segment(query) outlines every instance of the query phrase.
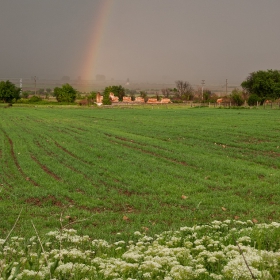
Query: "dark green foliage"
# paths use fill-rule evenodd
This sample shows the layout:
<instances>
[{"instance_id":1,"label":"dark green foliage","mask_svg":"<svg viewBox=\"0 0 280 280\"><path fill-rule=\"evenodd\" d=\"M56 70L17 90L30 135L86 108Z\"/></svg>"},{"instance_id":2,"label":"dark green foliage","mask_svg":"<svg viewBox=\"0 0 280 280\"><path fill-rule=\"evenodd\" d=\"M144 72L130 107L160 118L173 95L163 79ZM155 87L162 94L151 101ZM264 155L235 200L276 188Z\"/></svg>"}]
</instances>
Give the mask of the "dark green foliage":
<instances>
[{"instance_id":1,"label":"dark green foliage","mask_svg":"<svg viewBox=\"0 0 280 280\"><path fill-rule=\"evenodd\" d=\"M108 89L107 87L104 92L103 94L103 98L102 103L104 105L111 105L111 100L109 96L110 95L110 91L108 90L106 90L107 89Z\"/></svg>"},{"instance_id":2,"label":"dark green foliage","mask_svg":"<svg viewBox=\"0 0 280 280\"><path fill-rule=\"evenodd\" d=\"M205 102L209 102L211 98L212 92L210 90L206 89L203 93L203 101Z\"/></svg>"},{"instance_id":3,"label":"dark green foliage","mask_svg":"<svg viewBox=\"0 0 280 280\"><path fill-rule=\"evenodd\" d=\"M258 96L261 103L262 104L263 104L265 100L269 99L274 100L278 98L280 98L280 71L278 70L270 70L264 71L260 71L254 72L249 75L245 81L243 81L241 85L248 93L257 95Z\"/></svg>"},{"instance_id":4,"label":"dark green foliage","mask_svg":"<svg viewBox=\"0 0 280 280\"><path fill-rule=\"evenodd\" d=\"M95 102L96 98L96 96L97 92L93 91L88 94L86 96L87 105L93 104Z\"/></svg>"},{"instance_id":5,"label":"dark green foliage","mask_svg":"<svg viewBox=\"0 0 280 280\"><path fill-rule=\"evenodd\" d=\"M0 83L0 100L4 101L4 103L11 103L14 99L15 101L19 99L20 99L20 88L17 87L12 83L8 80L6 82L2 81Z\"/></svg>"},{"instance_id":6,"label":"dark green foliage","mask_svg":"<svg viewBox=\"0 0 280 280\"><path fill-rule=\"evenodd\" d=\"M33 103L34 102L38 102L42 101L42 98L38 96L35 95L33 96L29 99L30 100L28 101Z\"/></svg>"},{"instance_id":7,"label":"dark green foliage","mask_svg":"<svg viewBox=\"0 0 280 280\"><path fill-rule=\"evenodd\" d=\"M93 91L91 92L90 92L88 97L92 99L93 100L97 99L96 98L97 92Z\"/></svg>"},{"instance_id":8,"label":"dark green foliage","mask_svg":"<svg viewBox=\"0 0 280 280\"><path fill-rule=\"evenodd\" d=\"M118 85L120 86L112 86L112 91L116 97L117 96L118 96L120 101L122 101L124 96L125 96L125 90L122 86Z\"/></svg>"},{"instance_id":9,"label":"dark green foliage","mask_svg":"<svg viewBox=\"0 0 280 280\"><path fill-rule=\"evenodd\" d=\"M104 95L108 93L109 95L111 91L115 96L119 97L119 101L122 101L124 96L125 96L125 89L120 85L118 86L112 86L106 87L104 91Z\"/></svg>"},{"instance_id":10,"label":"dark green foliage","mask_svg":"<svg viewBox=\"0 0 280 280\"><path fill-rule=\"evenodd\" d=\"M244 100L242 96L242 91L238 90L239 89L235 89L232 91L231 98L232 100L236 106L242 106L244 104Z\"/></svg>"},{"instance_id":11,"label":"dark green foliage","mask_svg":"<svg viewBox=\"0 0 280 280\"><path fill-rule=\"evenodd\" d=\"M77 92L72 86L67 83L67 84L62 85L62 87L61 88L57 87L54 90L54 95L56 98L58 102L64 102L73 103L76 99Z\"/></svg>"},{"instance_id":12,"label":"dark green foliage","mask_svg":"<svg viewBox=\"0 0 280 280\"><path fill-rule=\"evenodd\" d=\"M140 91L140 97L144 98L144 101L147 102L148 98L147 92L143 91Z\"/></svg>"},{"instance_id":13,"label":"dark green foliage","mask_svg":"<svg viewBox=\"0 0 280 280\"><path fill-rule=\"evenodd\" d=\"M255 106L259 103L257 102L260 102L260 97L259 99L258 95L254 94L251 94L248 99L248 105L251 106Z\"/></svg>"}]
</instances>

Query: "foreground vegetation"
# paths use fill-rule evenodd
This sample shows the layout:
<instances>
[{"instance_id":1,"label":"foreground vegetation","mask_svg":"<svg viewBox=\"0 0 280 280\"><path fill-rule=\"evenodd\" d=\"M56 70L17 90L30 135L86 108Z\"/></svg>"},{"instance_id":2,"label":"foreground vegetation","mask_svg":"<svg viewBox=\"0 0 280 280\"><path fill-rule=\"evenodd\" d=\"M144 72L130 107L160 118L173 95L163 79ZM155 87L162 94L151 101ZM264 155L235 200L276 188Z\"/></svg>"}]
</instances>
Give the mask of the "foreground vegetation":
<instances>
[{"instance_id":1,"label":"foreground vegetation","mask_svg":"<svg viewBox=\"0 0 280 280\"><path fill-rule=\"evenodd\" d=\"M20 279L108 279L184 279L185 275L198 279L278 279L279 269L279 223L279 216L280 186L279 110L265 109L229 109L187 108L182 106L166 105L167 106L120 108L20 107L0 108L0 158L1 162L0 213L1 260L0 267L2 279L14 279L13 275ZM212 220L227 221L209 223Z\"/></svg>"},{"instance_id":2,"label":"foreground vegetation","mask_svg":"<svg viewBox=\"0 0 280 280\"><path fill-rule=\"evenodd\" d=\"M112 244L103 239L91 239L88 235L80 236L72 229L63 229L47 233L42 239L38 234L29 238L13 237L8 240L0 240L1 247L0 252L1 259L0 266L0 279L88 279L113 279L117 280L126 279L134 280L139 279L158 279L171 280L194 279L280 279L280 252L279 247L280 223L262 224L254 225L252 221L244 222L227 220L223 222L218 221L198 226L189 227L185 226L176 231L167 231L152 237L137 231L128 242L120 239Z\"/></svg>"}]
</instances>

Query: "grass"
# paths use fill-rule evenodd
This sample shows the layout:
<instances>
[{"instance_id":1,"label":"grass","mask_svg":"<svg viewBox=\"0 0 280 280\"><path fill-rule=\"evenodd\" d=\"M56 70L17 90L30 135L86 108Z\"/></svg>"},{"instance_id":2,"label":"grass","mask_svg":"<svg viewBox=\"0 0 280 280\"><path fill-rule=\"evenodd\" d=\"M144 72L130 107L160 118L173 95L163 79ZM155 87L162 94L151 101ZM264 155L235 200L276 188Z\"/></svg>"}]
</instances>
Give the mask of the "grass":
<instances>
[{"instance_id":1,"label":"grass","mask_svg":"<svg viewBox=\"0 0 280 280\"><path fill-rule=\"evenodd\" d=\"M251 220L268 223L279 220L280 151L279 144L280 131L279 126L280 121L279 110L248 109L242 110L199 108L188 108L178 105L124 108L34 107L22 107L0 108L0 132L1 146L0 150L1 170L0 215L4 218L0 220L0 236L7 236L22 207L22 214L14 230L14 234L26 236L34 235L34 231L30 219L36 225L39 235L60 227L60 217L63 224L72 223L79 234L86 234L93 238L102 239L113 242L119 238L126 241L137 231L145 232L151 235L185 226L192 226L215 220Z\"/></svg>"}]
</instances>

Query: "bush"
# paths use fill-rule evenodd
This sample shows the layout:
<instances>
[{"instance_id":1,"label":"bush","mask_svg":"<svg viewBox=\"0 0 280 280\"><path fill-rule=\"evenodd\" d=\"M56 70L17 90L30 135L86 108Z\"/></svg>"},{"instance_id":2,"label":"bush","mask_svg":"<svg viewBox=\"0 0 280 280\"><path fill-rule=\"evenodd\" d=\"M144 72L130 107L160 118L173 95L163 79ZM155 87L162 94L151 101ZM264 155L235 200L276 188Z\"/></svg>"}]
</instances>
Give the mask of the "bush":
<instances>
[{"instance_id":1,"label":"bush","mask_svg":"<svg viewBox=\"0 0 280 280\"><path fill-rule=\"evenodd\" d=\"M65 102L72 103L76 100L77 92L72 86L68 84L63 84L61 88L57 87L54 90L54 95L56 98L58 102Z\"/></svg>"},{"instance_id":2,"label":"bush","mask_svg":"<svg viewBox=\"0 0 280 280\"><path fill-rule=\"evenodd\" d=\"M6 82L2 81L0 83L0 100L1 100L5 103L11 103L16 101L20 99L20 88L17 87L12 83L8 80Z\"/></svg>"},{"instance_id":3,"label":"bush","mask_svg":"<svg viewBox=\"0 0 280 280\"><path fill-rule=\"evenodd\" d=\"M38 96L35 96L35 95L31 97L28 101L32 103L38 102L42 101L42 98Z\"/></svg>"},{"instance_id":4,"label":"bush","mask_svg":"<svg viewBox=\"0 0 280 280\"><path fill-rule=\"evenodd\" d=\"M244 104L244 100L242 96L242 91L238 90L239 89L234 89L232 92L231 97L232 101L236 104L234 105L241 106Z\"/></svg>"},{"instance_id":5,"label":"bush","mask_svg":"<svg viewBox=\"0 0 280 280\"><path fill-rule=\"evenodd\" d=\"M103 96L103 100L102 101L103 105L111 105L112 104L111 100L109 96L109 92L105 92Z\"/></svg>"},{"instance_id":6,"label":"bush","mask_svg":"<svg viewBox=\"0 0 280 280\"><path fill-rule=\"evenodd\" d=\"M248 99L248 105L251 106L255 106L259 103L257 102L260 102L260 97L259 99L258 95L254 94L251 94Z\"/></svg>"}]
</instances>

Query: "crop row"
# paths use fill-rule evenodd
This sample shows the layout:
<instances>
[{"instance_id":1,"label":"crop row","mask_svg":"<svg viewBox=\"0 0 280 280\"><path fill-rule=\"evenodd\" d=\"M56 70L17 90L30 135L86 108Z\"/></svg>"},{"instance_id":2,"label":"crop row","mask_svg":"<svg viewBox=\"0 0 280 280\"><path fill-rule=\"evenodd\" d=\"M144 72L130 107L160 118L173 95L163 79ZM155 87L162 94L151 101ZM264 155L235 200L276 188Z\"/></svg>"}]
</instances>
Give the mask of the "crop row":
<instances>
[{"instance_id":1,"label":"crop row","mask_svg":"<svg viewBox=\"0 0 280 280\"><path fill-rule=\"evenodd\" d=\"M2 141L1 154L2 169L1 215L6 217L1 226L3 235L11 227L19 211L23 207L22 223L18 230L27 231L30 227L29 219L33 219L44 231L59 225L62 216L65 223L87 218L86 222L74 224L79 229L92 234L93 230L97 236L111 238L113 232L132 232L141 228L148 228L151 233L165 230L185 224L191 225L213 219L254 219L265 221L278 219L280 163L279 158L280 152L278 139L280 135L278 111L268 110L228 110L201 108L188 109L173 107L157 109L88 109L34 108L14 108L1 110L1 127L0 132Z\"/></svg>"}]
</instances>

